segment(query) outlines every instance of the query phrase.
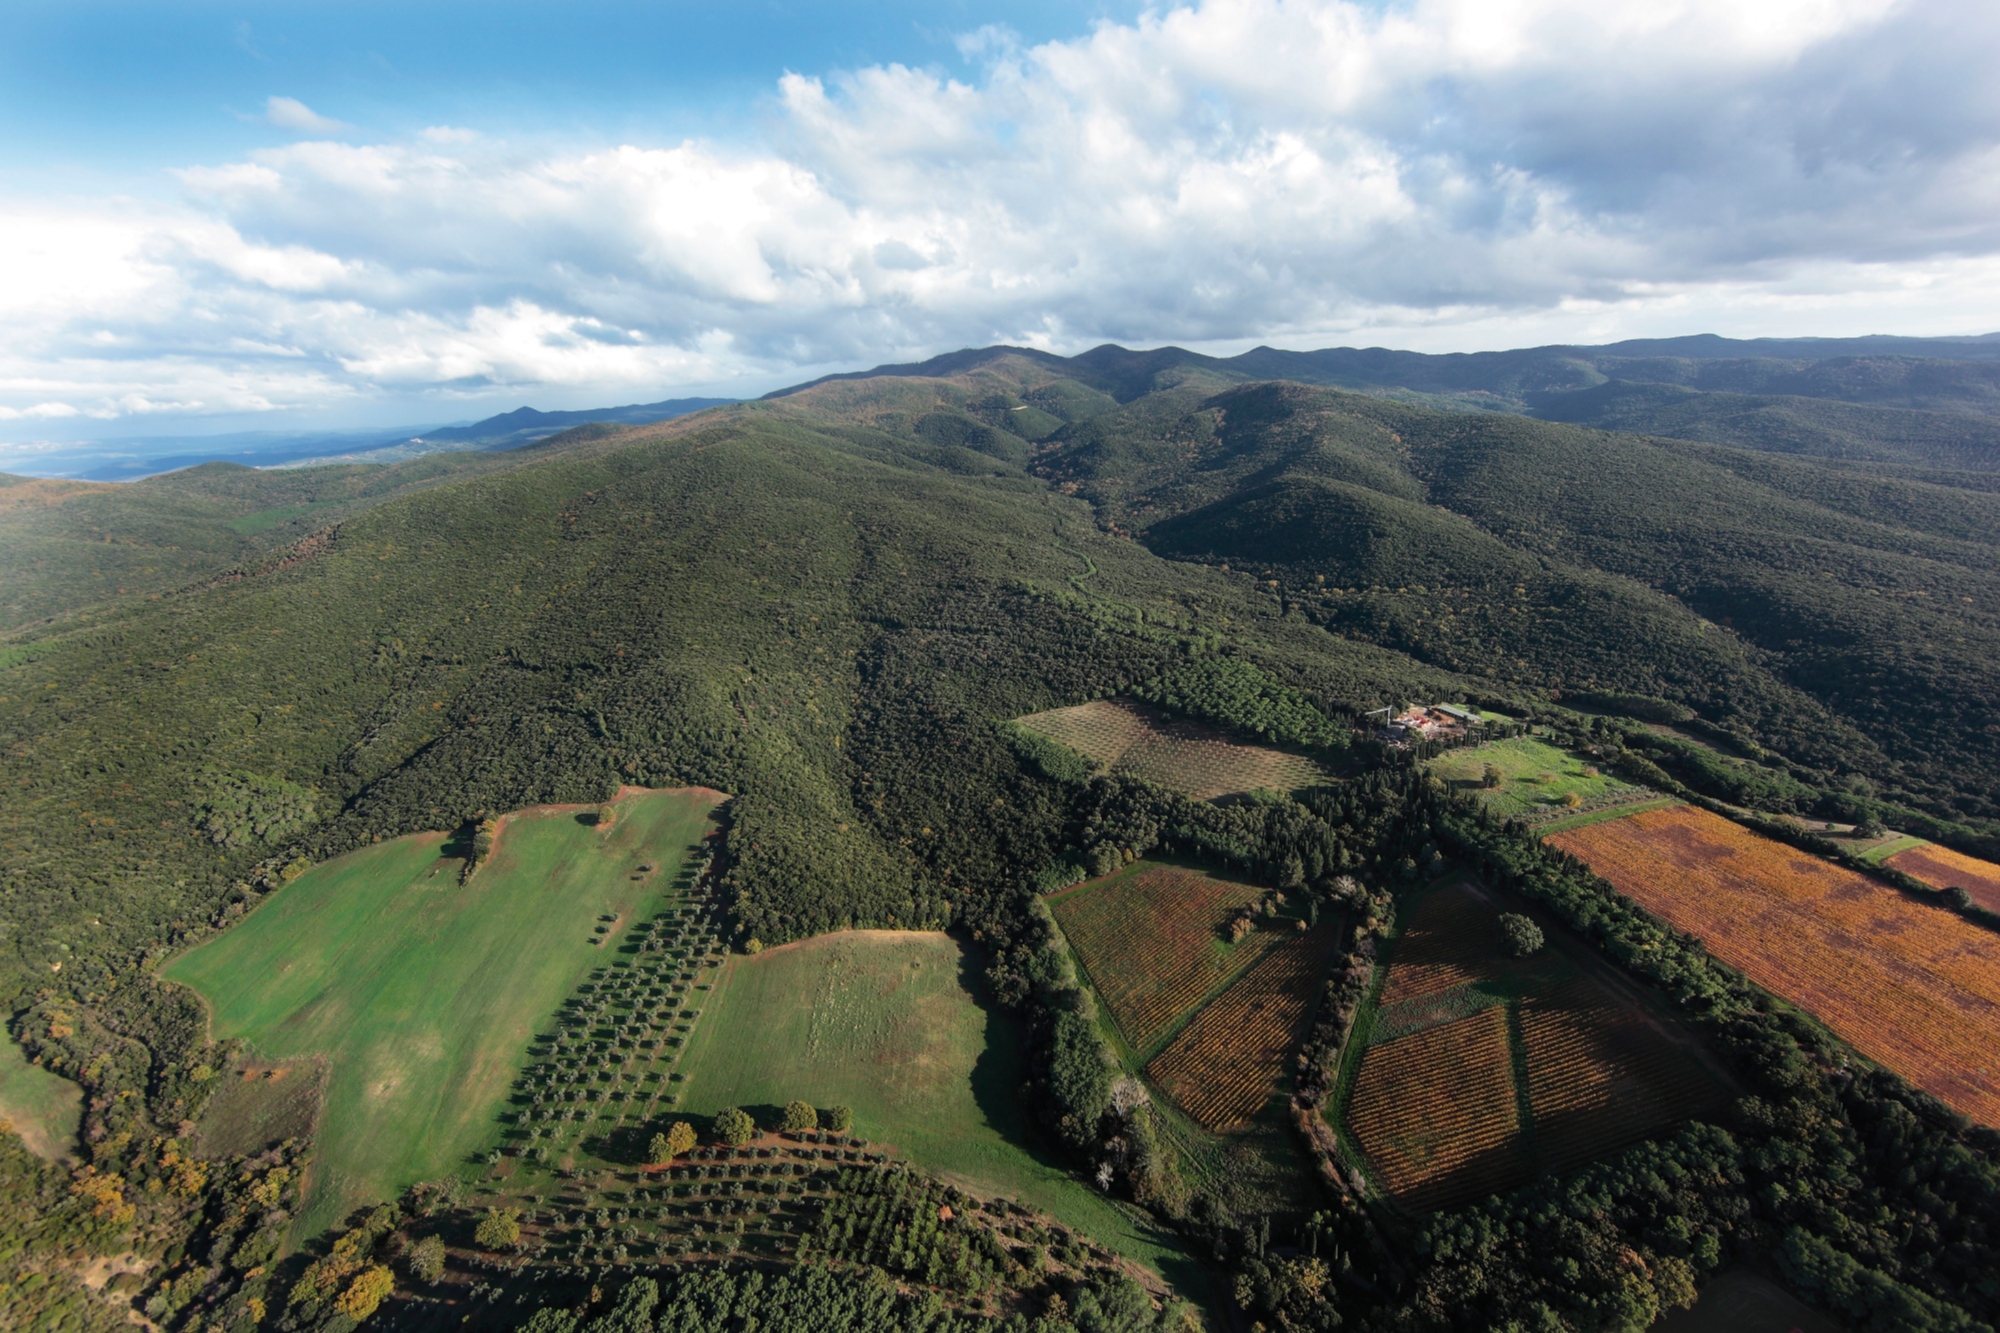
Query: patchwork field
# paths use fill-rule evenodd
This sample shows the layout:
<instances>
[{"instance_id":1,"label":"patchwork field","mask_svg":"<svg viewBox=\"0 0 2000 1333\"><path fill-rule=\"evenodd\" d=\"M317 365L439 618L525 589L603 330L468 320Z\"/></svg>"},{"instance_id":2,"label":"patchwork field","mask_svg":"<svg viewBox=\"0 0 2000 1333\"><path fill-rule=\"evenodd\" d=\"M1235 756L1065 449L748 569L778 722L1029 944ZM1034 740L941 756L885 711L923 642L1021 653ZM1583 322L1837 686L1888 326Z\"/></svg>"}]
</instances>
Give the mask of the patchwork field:
<instances>
[{"instance_id":1,"label":"patchwork field","mask_svg":"<svg viewBox=\"0 0 2000 1333\"><path fill-rule=\"evenodd\" d=\"M1692 1047L1630 997L1617 993L1556 941L1527 959L1510 958L1500 947L1499 903L1468 882L1435 887L1411 903L1377 1001L1356 1026L1362 1051L1335 1097L1337 1112L1380 1189L1414 1212L1456 1206L1523 1183L1539 1170L1566 1170L1719 1107L1727 1093Z\"/></svg>"},{"instance_id":2,"label":"patchwork field","mask_svg":"<svg viewBox=\"0 0 2000 1333\"><path fill-rule=\"evenodd\" d=\"M52 1161L74 1152L81 1115L82 1097L79 1085L30 1062L24 1050L5 1034L0 1034L0 1121L9 1124L30 1152Z\"/></svg>"},{"instance_id":3,"label":"patchwork field","mask_svg":"<svg viewBox=\"0 0 2000 1333\"><path fill-rule=\"evenodd\" d=\"M1177 865L1142 860L1106 878L1053 895L1047 902L1127 1043L1144 1058L1175 1023L1284 938L1294 925L1289 919L1261 925L1233 944L1228 939L1229 918L1261 898L1265 891Z\"/></svg>"},{"instance_id":4,"label":"patchwork field","mask_svg":"<svg viewBox=\"0 0 2000 1333\"><path fill-rule=\"evenodd\" d=\"M1651 793L1595 769L1587 761L1536 739L1521 737L1448 752L1429 762L1431 772L1458 789L1476 792L1488 809L1501 816L1529 819L1554 818L1632 800L1648 799ZM1483 786L1484 772L1489 765L1500 771L1499 785L1491 788Z\"/></svg>"},{"instance_id":5,"label":"patchwork field","mask_svg":"<svg viewBox=\"0 0 2000 1333\"><path fill-rule=\"evenodd\" d=\"M1887 865L1937 888L1963 888L1978 905L1990 911L2000 912L2000 865L1968 856L1943 846L1928 844L1892 854L1883 861Z\"/></svg>"},{"instance_id":6,"label":"patchwork field","mask_svg":"<svg viewBox=\"0 0 2000 1333\"><path fill-rule=\"evenodd\" d=\"M1022 1051L1015 1026L976 998L976 968L950 936L934 932L845 931L727 960L680 1064L684 1110L706 1116L737 1105L763 1109L767 1118L789 1100L852 1107L857 1135L893 1144L903 1158L979 1191L1019 1198L1155 1269L1185 1262L1172 1238L1109 1204L1051 1160L1025 1147Z\"/></svg>"},{"instance_id":7,"label":"patchwork field","mask_svg":"<svg viewBox=\"0 0 2000 1333\"><path fill-rule=\"evenodd\" d=\"M1238 1128L1263 1108L1280 1089L1288 1056L1302 1036L1337 941L1337 931L1330 924L1292 933L1192 1018L1180 1032L1146 1067L1147 1077L1206 1128L1217 1133Z\"/></svg>"},{"instance_id":8,"label":"patchwork field","mask_svg":"<svg viewBox=\"0 0 2000 1333\"><path fill-rule=\"evenodd\" d=\"M1913 901L1860 875L1764 838L1705 811L1683 807L1646 813L1550 837L1551 843L1580 858L1629 896L1676 927L1699 936L1715 955L1766 988L1814 1014L1859 1051L1984 1124L2000 1124L2000 938L1946 911Z\"/></svg>"},{"instance_id":9,"label":"patchwork field","mask_svg":"<svg viewBox=\"0 0 2000 1333\"><path fill-rule=\"evenodd\" d=\"M260 1058L278 1063L324 1058L328 1068L313 1171L298 1235L317 1234L360 1203L394 1196L412 1182L452 1171L499 1138L498 1113L526 1058L530 1039L640 908L666 895L689 851L708 830L719 792L625 790L608 827L585 823L578 808L541 808L506 817L488 860L468 884L459 883L460 860L441 856L444 834L416 835L373 846L314 868L278 892L235 927L174 961L164 974L198 991L208 1003L215 1037L244 1039Z\"/></svg>"},{"instance_id":10,"label":"patchwork field","mask_svg":"<svg viewBox=\"0 0 2000 1333\"><path fill-rule=\"evenodd\" d=\"M1127 699L1112 698L1017 718L1017 724L1071 748L1110 772L1130 774L1203 800L1260 789L1289 790L1330 782L1333 776L1314 759L1264 747L1236 743L1219 731Z\"/></svg>"}]
</instances>

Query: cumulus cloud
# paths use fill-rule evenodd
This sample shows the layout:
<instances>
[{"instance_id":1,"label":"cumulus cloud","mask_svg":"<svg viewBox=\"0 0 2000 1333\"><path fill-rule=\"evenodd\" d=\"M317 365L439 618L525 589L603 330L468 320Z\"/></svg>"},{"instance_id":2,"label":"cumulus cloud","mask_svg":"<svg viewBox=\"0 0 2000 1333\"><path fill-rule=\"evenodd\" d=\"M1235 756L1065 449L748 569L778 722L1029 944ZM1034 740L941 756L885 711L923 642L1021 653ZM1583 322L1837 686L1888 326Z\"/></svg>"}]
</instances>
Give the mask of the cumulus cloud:
<instances>
[{"instance_id":1,"label":"cumulus cloud","mask_svg":"<svg viewBox=\"0 0 2000 1333\"><path fill-rule=\"evenodd\" d=\"M281 96L272 96L267 99L264 120L276 127L309 134L331 134L351 127L339 121L319 114L297 99Z\"/></svg>"},{"instance_id":2,"label":"cumulus cloud","mask_svg":"<svg viewBox=\"0 0 2000 1333\"><path fill-rule=\"evenodd\" d=\"M1415 0L1382 8L1334 0L1210 0L1035 47L986 29L963 42L976 76L884 66L779 81L774 131L750 149L692 142L551 153L443 128L391 143L310 140L180 172L186 203L152 212L117 203L65 217L18 209L0 217L0 252L0 404L95 413L338 403L384 392L476 395L502 385L648 392L1006 341L1069 349L1101 341L1330 341L1344 332L1455 328L1504 342L1508 328L1631 329L1631 311L1689 330L1763 319L1763 331L1799 332L1800 311L1986 320L2000 289L2000 32L2000 10L1939 0L1728 0ZM319 134L334 126L298 103L272 98L273 122Z\"/></svg>"}]
</instances>

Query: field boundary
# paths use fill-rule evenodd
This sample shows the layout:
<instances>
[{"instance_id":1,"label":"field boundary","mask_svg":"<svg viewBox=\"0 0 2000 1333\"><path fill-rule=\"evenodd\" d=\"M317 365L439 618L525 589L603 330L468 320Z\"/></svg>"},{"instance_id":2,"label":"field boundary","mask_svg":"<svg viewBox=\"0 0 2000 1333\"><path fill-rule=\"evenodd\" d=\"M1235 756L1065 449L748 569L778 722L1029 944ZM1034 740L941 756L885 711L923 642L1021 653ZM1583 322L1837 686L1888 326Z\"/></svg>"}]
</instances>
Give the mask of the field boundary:
<instances>
[{"instance_id":1,"label":"field boundary","mask_svg":"<svg viewBox=\"0 0 2000 1333\"><path fill-rule=\"evenodd\" d=\"M1640 799L1630 800L1596 809L1537 822L1524 821L1535 834L1543 836L1556 833L1565 832L1654 810L1669 808L1683 803L1680 798L1661 794L1652 794Z\"/></svg>"},{"instance_id":2,"label":"field boundary","mask_svg":"<svg viewBox=\"0 0 2000 1333\"><path fill-rule=\"evenodd\" d=\"M1889 858L1901 853L1932 845L1930 841L1913 835L1905 834L1853 854L1856 858L1876 865L1883 865Z\"/></svg>"}]
</instances>

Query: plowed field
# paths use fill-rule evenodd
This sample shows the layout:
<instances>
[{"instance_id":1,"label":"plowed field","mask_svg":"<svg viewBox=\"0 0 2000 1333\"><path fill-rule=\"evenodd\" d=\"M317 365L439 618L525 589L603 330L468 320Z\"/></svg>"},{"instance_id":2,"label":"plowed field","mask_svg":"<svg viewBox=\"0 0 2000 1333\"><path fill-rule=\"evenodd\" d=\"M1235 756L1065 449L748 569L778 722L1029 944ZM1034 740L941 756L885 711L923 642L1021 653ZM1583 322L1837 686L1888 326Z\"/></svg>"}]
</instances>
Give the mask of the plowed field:
<instances>
[{"instance_id":1,"label":"plowed field","mask_svg":"<svg viewBox=\"0 0 2000 1333\"><path fill-rule=\"evenodd\" d=\"M1101 700L1018 718L1018 724L1061 743L1110 770L1155 782L1201 800L1263 788L1287 790L1329 782L1332 777L1313 759L1269 748L1239 744L1212 728L1170 715L1130 699Z\"/></svg>"},{"instance_id":2,"label":"plowed field","mask_svg":"<svg viewBox=\"0 0 2000 1333\"><path fill-rule=\"evenodd\" d=\"M1974 858L1942 846L1927 845L1890 856L1886 862L1888 866L1939 888L1962 887L1981 907L2000 913L2000 865Z\"/></svg>"},{"instance_id":3,"label":"plowed field","mask_svg":"<svg viewBox=\"0 0 2000 1333\"><path fill-rule=\"evenodd\" d=\"M1288 938L1201 1011L1145 1069L1148 1077L1205 1127L1217 1131L1235 1128L1257 1113L1278 1090L1286 1060L1310 1014L1338 935L1329 924Z\"/></svg>"},{"instance_id":4,"label":"plowed field","mask_svg":"<svg viewBox=\"0 0 2000 1333\"><path fill-rule=\"evenodd\" d=\"M1680 806L1554 835L1548 841L1586 861L1619 889L1679 929L1697 934L1714 954L1769 990L1807 1009L1862 1053L1983 1123L2000 1125L2000 938L1946 911L1913 901L1862 876L1761 837L1706 811Z\"/></svg>"},{"instance_id":5,"label":"plowed field","mask_svg":"<svg viewBox=\"0 0 2000 1333\"><path fill-rule=\"evenodd\" d=\"M1111 877L1054 895L1048 903L1127 1041L1134 1049L1145 1053L1179 1017L1285 937L1270 927L1256 929L1234 945L1226 943L1225 930L1231 914L1261 896L1261 890L1179 866L1141 861Z\"/></svg>"},{"instance_id":6,"label":"plowed field","mask_svg":"<svg viewBox=\"0 0 2000 1333\"><path fill-rule=\"evenodd\" d=\"M1511 1186L1530 1174L1523 1148L1504 1010L1494 1008L1375 1047L1365 1052L1347 1119L1356 1142L1365 1151L1384 1189L1417 1211L1453 1206Z\"/></svg>"}]
</instances>

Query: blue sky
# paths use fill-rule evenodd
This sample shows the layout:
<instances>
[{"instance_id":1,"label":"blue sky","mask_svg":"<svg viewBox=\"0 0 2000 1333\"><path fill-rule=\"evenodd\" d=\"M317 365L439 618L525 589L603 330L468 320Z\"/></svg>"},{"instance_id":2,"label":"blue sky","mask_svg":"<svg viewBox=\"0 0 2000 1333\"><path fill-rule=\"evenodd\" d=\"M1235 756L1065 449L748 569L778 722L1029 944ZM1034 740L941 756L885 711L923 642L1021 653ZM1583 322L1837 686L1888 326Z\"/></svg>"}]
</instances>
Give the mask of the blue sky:
<instances>
[{"instance_id":1,"label":"blue sky","mask_svg":"<svg viewBox=\"0 0 2000 1333\"><path fill-rule=\"evenodd\" d=\"M0 466L52 441L229 430L327 429L468 419L527 403L551 408L757 392L819 373L1006 340L1070 352L1104 341L1211 348L1368 344L1458 350L1668 334L1977 334L2000 320L2000 8L1985 0L1194 0L1178 5L722 3L113 5L15 0L0 45Z\"/></svg>"},{"instance_id":2,"label":"blue sky","mask_svg":"<svg viewBox=\"0 0 2000 1333\"><path fill-rule=\"evenodd\" d=\"M1031 42L1076 36L1100 18L1130 19L1137 4L1037 3L975 4L965 0L888 0L867 4L777 0L696 0L667 3L486 3L212 4L15 0L0 47L0 157L11 177L58 189L83 181L128 190L171 187L162 169L284 141L262 118L267 98L285 95L377 135L408 134L435 124L473 125L488 133L587 141L676 139L691 134L735 140L756 132L757 109L785 70L814 71L892 63L965 67L955 39L988 24L1003 24Z\"/></svg>"}]
</instances>

